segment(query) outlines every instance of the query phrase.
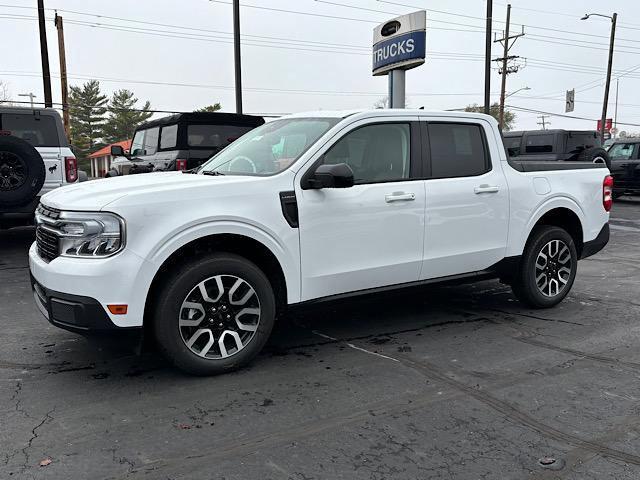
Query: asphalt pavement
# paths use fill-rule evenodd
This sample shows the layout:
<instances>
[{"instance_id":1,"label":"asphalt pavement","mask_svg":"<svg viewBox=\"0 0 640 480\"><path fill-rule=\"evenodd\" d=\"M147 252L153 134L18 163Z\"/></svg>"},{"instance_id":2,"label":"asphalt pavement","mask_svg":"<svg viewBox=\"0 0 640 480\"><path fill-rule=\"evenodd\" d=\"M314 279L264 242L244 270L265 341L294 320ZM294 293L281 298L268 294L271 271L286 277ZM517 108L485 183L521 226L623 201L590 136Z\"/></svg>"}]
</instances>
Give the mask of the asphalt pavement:
<instances>
[{"instance_id":1,"label":"asphalt pavement","mask_svg":"<svg viewBox=\"0 0 640 480\"><path fill-rule=\"evenodd\" d=\"M616 201L612 216L612 240L603 252L580 263L574 289L561 305L551 310L529 310L516 301L507 287L494 280L471 285L424 288L299 310L280 321L265 351L246 369L219 377L195 379L172 368L153 351L137 355L127 343L89 340L49 325L35 307L29 283L27 250L35 235L31 227L0 232L0 479L37 479L435 479L640 479L640 197Z\"/></svg>"}]
</instances>

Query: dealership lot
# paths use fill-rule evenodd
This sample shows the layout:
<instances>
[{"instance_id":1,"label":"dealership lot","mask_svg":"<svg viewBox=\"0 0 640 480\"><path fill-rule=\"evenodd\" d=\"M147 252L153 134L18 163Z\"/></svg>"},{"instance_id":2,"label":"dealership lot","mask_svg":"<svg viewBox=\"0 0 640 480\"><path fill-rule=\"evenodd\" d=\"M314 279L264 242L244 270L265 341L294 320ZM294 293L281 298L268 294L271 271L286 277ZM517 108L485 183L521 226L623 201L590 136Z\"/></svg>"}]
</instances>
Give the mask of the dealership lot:
<instances>
[{"instance_id":1,"label":"dealership lot","mask_svg":"<svg viewBox=\"0 0 640 480\"><path fill-rule=\"evenodd\" d=\"M209 478L213 479L430 478L636 479L640 471L640 382L640 297L640 198L627 198L616 203L612 216L612 240L603 252L580 263L576 284L568 298L556 309L531 311L516 303L508 287L492 281L471 285L437 287L306 308L281 320L267 348L250 367L228 375L210 378L191 378L171 368L154 352L137 356L123 343L90 341L50 326L35 308L30 288L26 251L35 234L28 228L0 232L0 313L3 343L0 352L0 478ZM549 466L538 463L547 456Z\"/></svg>"}]
</instances>

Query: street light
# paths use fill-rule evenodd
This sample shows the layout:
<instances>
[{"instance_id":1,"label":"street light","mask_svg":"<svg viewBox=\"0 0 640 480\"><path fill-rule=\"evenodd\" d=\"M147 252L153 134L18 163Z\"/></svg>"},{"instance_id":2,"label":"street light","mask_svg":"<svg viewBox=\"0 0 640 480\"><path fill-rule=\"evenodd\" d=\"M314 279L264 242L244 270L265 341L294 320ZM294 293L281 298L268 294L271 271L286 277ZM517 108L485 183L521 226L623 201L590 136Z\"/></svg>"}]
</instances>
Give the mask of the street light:
<instances>
[{"instance_id":1,"label":"street light","mask_svg":"<svg viewBox=\"0 0 640 480\"><path fill-rule=\"evenodd\" d=\"M30 99L31 107L33 110L34 106L34 98L36 98L36 95L31 92L27 93L18 94L18 96L25 97L29 97Z\"/></svg>"},{"instance_id":2,"label":"street light","mask_svg":"<svg viewBox=\"0 0 640 480\"><path fill-rule=\"evenodd\" d=\"M527 86L526 86L519 89L505 95L505 99L508 97L513 95L521 91L524 91L531 90L531 88Z\"/></svg>"},{"instance_id":3,"label":"street light","mask_svg":"<svg viewBox=\"0 0 640 480\"><path fill-rule=\"evenodd\" d=\"M607 108L609 93L611 76L614 46L616 22L617 20L617 13L613 13L612 16L596 13L590 13L584 15L580 20L586 20L593 16L597 16L607 18L611 20L611 27L610 40L608 64L604 96L600 130L602 140L604 143L606 117L607 115Z\"/></svg>"}]
</instances>

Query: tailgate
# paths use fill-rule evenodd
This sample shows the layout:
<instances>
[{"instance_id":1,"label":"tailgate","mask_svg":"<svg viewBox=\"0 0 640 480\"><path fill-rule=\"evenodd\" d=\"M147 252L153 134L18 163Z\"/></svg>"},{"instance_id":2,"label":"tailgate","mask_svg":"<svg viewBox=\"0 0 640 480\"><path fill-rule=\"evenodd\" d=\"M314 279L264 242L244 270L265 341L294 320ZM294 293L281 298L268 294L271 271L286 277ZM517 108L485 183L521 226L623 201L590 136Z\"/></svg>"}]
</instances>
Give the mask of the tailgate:
<instances>
[{"instance_id":1,"label":"tailgate","mask_svg":"<svg viewBox=\"0 0 640 480\"><path fill-rule=\"evenodd\" d=\"M63 181L63 164L60 147L36 147L37 150L43 159L45 167L45 181L41 193L41 195L62 185Z\"/></svg>"}]
</instances>

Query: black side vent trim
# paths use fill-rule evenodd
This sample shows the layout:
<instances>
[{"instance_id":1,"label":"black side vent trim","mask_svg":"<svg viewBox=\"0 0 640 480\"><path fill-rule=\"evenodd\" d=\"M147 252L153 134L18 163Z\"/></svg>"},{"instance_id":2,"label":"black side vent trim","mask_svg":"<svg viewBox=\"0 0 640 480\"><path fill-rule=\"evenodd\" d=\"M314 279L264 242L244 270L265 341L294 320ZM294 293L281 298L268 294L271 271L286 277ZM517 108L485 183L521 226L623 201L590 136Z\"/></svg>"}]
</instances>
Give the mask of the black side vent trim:
<instances>
[{"instance_id":1,"label":"black side vent trim","mask_svg":"<svg viewBox=\"0 0 640 480\"><path fill-rule=\"evenodd\" d=\"M294 191L286 191L279 194L282 211L284 217L288 223L292 228L298 228L299 225L297 200Z\"/></svg>"}]
</instances>

